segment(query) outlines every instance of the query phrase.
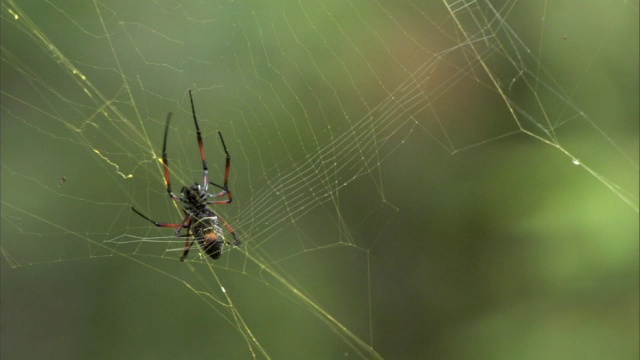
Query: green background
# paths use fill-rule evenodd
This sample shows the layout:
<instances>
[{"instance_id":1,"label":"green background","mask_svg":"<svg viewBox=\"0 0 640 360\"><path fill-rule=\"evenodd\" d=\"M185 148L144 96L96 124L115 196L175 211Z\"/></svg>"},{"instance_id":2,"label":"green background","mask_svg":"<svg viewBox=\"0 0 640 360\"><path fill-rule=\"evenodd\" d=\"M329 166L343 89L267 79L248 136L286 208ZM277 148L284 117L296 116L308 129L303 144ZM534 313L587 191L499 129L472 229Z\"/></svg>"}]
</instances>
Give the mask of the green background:
<instances>
[{"instance_id":1,"label":"green background","mask_svg":"<svg viewBox=\"0 0 640 360\"><path fill-rule=\"evenodd\" d=\"M152 358L365 358L414 359L637 359L638 343L638 2L524 2L452 4L385 1L338 2L131 2L5 1L2 5L2 158L1 357L6 358ZM174 191L202 177L187 91L192 88L213 181L220 182L224 162L216 131L223 131L232 159L233 205L216 208L245 240L241 249L230 249L216 262L204 259L192 248L189 262L178 262L182 240L174 241L170 230L156 229L130 211L131 204L157 221L178 222L180 214L166 196L159 156L166 113L174 113L168 141Z\"/></svg>"}]
</instances>

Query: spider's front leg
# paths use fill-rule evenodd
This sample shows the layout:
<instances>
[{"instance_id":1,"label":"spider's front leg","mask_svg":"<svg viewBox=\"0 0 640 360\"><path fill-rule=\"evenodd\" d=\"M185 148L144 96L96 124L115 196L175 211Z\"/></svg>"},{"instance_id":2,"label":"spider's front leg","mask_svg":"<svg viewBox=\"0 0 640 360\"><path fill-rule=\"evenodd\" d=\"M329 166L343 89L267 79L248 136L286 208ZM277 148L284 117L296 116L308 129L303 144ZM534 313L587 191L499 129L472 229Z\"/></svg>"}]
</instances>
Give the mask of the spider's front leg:
<instances>
[{"instance_id":1,"label":"spider's front leg","mask_svg":"<svg viewBox=\"0 0 640 360\"><path fill-rule=\"evenodd\" d=\"M165 181L167 186L166 190L169 195L174 201L178 201L180 199L172 191L171 184L167 154L166 150L167 144L167 139L169 126L172 115L170 111L167 116L165 127L163 143L162 158L165 176Z\"/></svg>"},{"instance_id":2,"label":"spider's front leg","mask_svg":"<svg viewBox=\"0 0 640 360\"><path fill-rule=\"evenodd\" d=\"M230 171L230 155L227 149L221 132L218 132L221 143L226 156L225 169L225 173L223 185L219 185L209 181L209 184L214 186L222 190L222 191L214 195L210 195L210 197L215 197L228 196L227 200L225 200L210 202L210 204L228 204L232 202L232 194L228 186L228 183Z\"/></svg>"}]
</instances>

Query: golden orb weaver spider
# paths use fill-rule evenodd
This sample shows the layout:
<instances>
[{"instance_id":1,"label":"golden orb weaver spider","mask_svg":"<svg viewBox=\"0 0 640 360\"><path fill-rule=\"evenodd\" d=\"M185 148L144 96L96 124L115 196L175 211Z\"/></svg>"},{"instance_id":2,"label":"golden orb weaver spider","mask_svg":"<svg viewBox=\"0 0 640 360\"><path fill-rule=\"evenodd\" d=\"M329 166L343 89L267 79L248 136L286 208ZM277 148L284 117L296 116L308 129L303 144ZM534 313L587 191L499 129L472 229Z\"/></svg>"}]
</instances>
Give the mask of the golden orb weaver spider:
<instances>
[{"instance_id":1,"label":"golden orb weaver spider","mask_svg":"<svg viewBox=\"0 0 640 360\"><path fill-rule=\"evenodd\" d=\"M152 220L137 210L132 205L132 210L140 216L158 227L175 228L177 237L186 239L184 253L180 258L180 262L186 258L194 241L197 241L202 250L213 259L218 259L221 255L224 244L232 245L224 239L221 223L225 226L234 238L233 246L240 246L241 242L231 226L211 209L208 205L227 204L232 203L232 194L228 186L228 181L230 170L230 156L221 133L217 132L226 156L225 174L223 185L219 185L209 181L208 168L202 138L195 111L191 90L189 90L189 94L203 169L204 175L203 186L195 182L191 187L183 186L179 197L172 192L166 148L168 131L172 113L168 114L165 126L162 156L167 192L172 200L184 203L183 211L186 217L179 223L162 223ZM209 184L222 190L215 194L208 193ZM210 201L210 199L227 196L227 200ZM183 229L186 229L186 234L180 234Z\"/></svg>"}]
</instances>

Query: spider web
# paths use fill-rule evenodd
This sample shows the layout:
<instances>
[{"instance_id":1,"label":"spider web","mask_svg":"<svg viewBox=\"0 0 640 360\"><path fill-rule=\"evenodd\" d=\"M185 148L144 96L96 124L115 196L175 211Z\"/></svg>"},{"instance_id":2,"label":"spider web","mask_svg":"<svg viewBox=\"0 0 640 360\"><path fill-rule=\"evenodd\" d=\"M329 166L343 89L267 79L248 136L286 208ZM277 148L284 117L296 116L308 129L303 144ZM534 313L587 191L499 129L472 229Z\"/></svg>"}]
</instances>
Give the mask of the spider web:
<instances>
[{"instance_id":1,"label":"spider web","mask_svg":"<svg viewBox=\"0 0 640 360\"><path fill-rule=\"evenodd\" d=\"M556 337L590 319L611 331L605 336L587 329L573 333L593 351L609 351L614 338L621 355L637 354L637 318L609 308L637 309L638 218L638 2L615 2L605 5L537 2L447 1L424 6L412 1L331 2L317 1L247 4L232 2L153 1L141 6L123 2L2 2L2 356L12 357L84 358L100 353L109 358L252 358L368 358L469 357L483 348L489 359L508 350L516 358L547 351L545 358L559 356L555 349L577 349L570 339ZM210 181L222 183L225 156L216 134L221 130L232 158L230 182L234 203L213 207L237 231L244 245L226 248L218 261L207 259L194 244L187 262L178 262L185 245L170 229L156 228L130 210L132 205L156 221L177 223L182 211L167 195L160 155L166 113L174 112L167 148L174 191L203 178L187 90L192 89L210 171ZM28 346L34 335L41 346Z\"/></svg>"}]
</instances>

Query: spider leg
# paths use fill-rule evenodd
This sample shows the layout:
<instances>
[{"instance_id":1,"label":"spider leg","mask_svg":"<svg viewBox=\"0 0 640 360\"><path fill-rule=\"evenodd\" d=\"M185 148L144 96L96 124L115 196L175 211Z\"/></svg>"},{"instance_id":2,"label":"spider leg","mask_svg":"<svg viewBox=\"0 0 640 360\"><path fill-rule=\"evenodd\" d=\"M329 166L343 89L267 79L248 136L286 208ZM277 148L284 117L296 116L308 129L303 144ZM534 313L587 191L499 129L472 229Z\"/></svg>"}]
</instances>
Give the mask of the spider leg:
<instances>
[{"instance_id":1,"label":"spider leg","mask_svg":"<svg viewBox=\"0 0 640 360\"><path fill-rule=\"evenodd\" d=\"M234 240L233 244L230 244L229 243L225 241L225 243L229 244L229 245L240 246L242 243L238 237L237 237L236 233L232 227L219 215L218 214L218 218L222 221L225 226L233 236Z\"/></svg>"},{"instance_id":2,"label":"spider leg","mask_svg":"<svg viewBox=\"0 0 640 360\"><path fill-rule=\"evenodd\" d=\"M218 132L224 151L226 155L225 175L223 187L220 187L228 191L228 181L230 170L230 155L227 149L224 141L221 132Z\"/></svg>"},{"instance_id":3,"label":"spider leg","mask_svg":"<svg viewBox=\"0 0 640 360\"><path fill-rule=\"evenodd\" d=\"M203 187L206 192L209 183L208 168L203 145L203 142L200 129L198 124L193 100L191 90L189 90L190 101L191 103L192 113L196 129L197 137L198 144L200 152L203 168L204 176Z\"/></svg>"},{"instance_id":4,"label":"spider leg","mask_svg":"<svg viewBox=\"0 0 640 360\"><path fill-rule=\"evenodd\" d=\"M188 237L187 239L187 244L184 251L183 255L180 257L180 261L184 261L184 260L187 256L193 243L195 240L196 239L192 237L190 238L192 239L190 242Z\"/></svg>"},{"instance_id":5,"label":"spider leg","mask_svg":"<svg viewBox=\"0 0 640 360\"><path fill-rule=\"evenodd\" d=\"M191 216L188 216L187 232L186 234L181 236L179 235L177 236L181 237L185 237L186 238L186 242L185 247L183 254L180 258L180 261L184 261L185 257L186 258L195 239L190 232L191 227L192 223L192 219Z\"/></svg>"},{"instance_id":6,"label":"spider leg","mask_svg":"<svg viewBox=\"0 0 640 360\"><path fill-rule=\"evenodd\" d=\"M227 149L221 132L218 132L226 157L225 173L224 182L222 186L209 182L209 173L203 143L201 132L198 124L191 90L189 90L190 101L192 109L192 113L196 130L198 144L202 161L204 176L204 181L203 183L204 191L207 191L209 183L223 190L224 191L214 196L216 197L225 195L228 195L228 199L223 201L216 201L211 204L229 204L232 200L232 196L228 186L228 181L230 170L230 155Z\"/></svg>"},{"instance_id":7,"label":"spider leg","mask_svg":"<svg viewBox=\"0 0 640 360\"><path fill-rule=\"evenodd\" d=\"M212 182L210 182L210 184L223 190L223 191L220 192L216 194L209 194L209 198L210 197L216 198L214 197L228 196L228 199L226 200L219 201L207 202L207 204L228 204L232 202L232 195L229 189L219 185Z\"/></svg>"},{"instance_id":8,"label":"spider leg","mask_svg":"<svg viewBox=\"0 0 640 360\"><path fill-rule=\"evenodd\" d=\"M180 224L162 223L152 220L138 211L132 207L132 210L137 214L150 222L156 226L159 227L176 228L176 237L183 237L187 238L184 252L179 261L184 261L184 260L188 254L191 247L193 243L194 239L190 240L192 237L190 230L192 223L192 217L187 213L186 217ZM187 228L187 233L182 235L181 236L180 232L183 228Z\"/></svg>"},{"instance_id":9,"label":"spider leg","mask_svg":"<svg viewBox=\"0 0 640 360\"><path fill-rule=\"evenodd\" d=\"M162 223L152 220L146 216L144 215L133 207L131 209L137 214L140 216L153 224L158 227L176 228L179 233L180 229L184 227L185 221L181 223L177 224L167 223Z\"/></svg>"},{"instance_id":10,"label":"spider leg","mask_svg":"<svg viewBox=\"0 0 640 360\"><path fill-rule=\"evenodd\" d=\"M224 151L226 155L225 174L224 181L223 185L219 185L212 182L208 183L222 190L224 190L214 195L211 195L211 197L219 197L227 195L229 199L225 200L210 202L207 203L211 204L228 204L232 202L232 195L230 190L228 187L228 180L230 172L230 155L227 149L221 132L218 132Z\"/></svg>"},{"instance_id":11,"label":"spider leg","mask_svg":"<svg viewBox=\"0 0 640 360\"><path fill-rule=\"evenodd\" d=\"M167 191L169 195L173 200L178 201L179 197L172 192L171 185L170 177L169 168L166 149L169 125L172 115L170 111L167 116L165 127L164 137L163 144L162 159L164 167L166 186L167 184Z\"/></svg>"},{"instance_id":12,"label":"spider leg","mask_svg":"<svg viewBox=\"0 0 640 360\"><path fill-rule=\"evenodd\" d=\"M189 250L191 250L191 246L195 240L195 238L191 232L191 225L193 225L193 219L189 213L185 210L183 210L186 216L184 223L186 223L185 227L187 228L187 233L183 235L178 234L180 230L176 231L176 236L186 238L187 242L184 246L184 251L180 257L180 261L184 261L189 253ZM191 241L188 239L191 238Z\"/></svg>"}]
</instances>

